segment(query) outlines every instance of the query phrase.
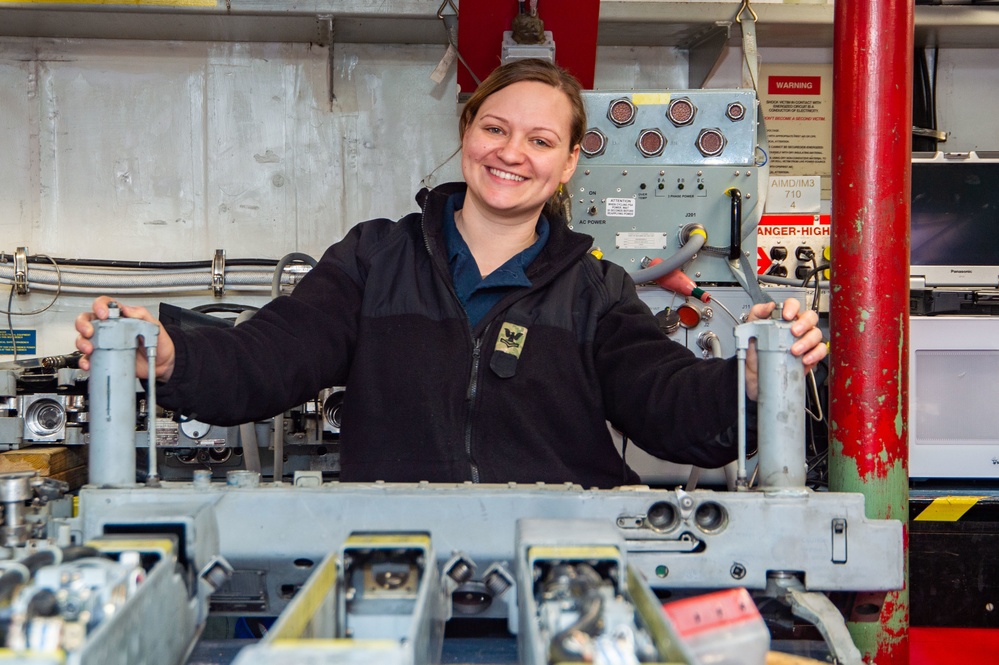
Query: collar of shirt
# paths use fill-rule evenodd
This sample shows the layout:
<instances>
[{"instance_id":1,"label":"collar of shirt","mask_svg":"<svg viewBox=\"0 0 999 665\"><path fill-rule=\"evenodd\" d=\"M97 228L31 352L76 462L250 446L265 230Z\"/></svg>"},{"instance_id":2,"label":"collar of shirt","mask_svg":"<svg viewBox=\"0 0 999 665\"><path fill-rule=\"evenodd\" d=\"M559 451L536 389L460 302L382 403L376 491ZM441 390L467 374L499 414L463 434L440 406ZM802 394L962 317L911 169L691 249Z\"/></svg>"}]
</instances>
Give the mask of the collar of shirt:
<instances>
[{"instance_id":1,"label":"collar of shirt","mask_svg":"<svg viewBox=\"0 0 999 665\"><path fill-rule=\"evenodd\" d=\"M467 245L457 228L455 220L455 212L463 207L464 193L457 193L449 197L445 209L443 224L443 232L452 279L456 292L470 319L473 326L484 316L493 305L514 288L530 286L531 282L526 275L525 270L544 248L549 236L549 223L544 215L540 215L535 231L539 237L533 244L508 260L483 279Z\"/></svg>"}]
</instances>

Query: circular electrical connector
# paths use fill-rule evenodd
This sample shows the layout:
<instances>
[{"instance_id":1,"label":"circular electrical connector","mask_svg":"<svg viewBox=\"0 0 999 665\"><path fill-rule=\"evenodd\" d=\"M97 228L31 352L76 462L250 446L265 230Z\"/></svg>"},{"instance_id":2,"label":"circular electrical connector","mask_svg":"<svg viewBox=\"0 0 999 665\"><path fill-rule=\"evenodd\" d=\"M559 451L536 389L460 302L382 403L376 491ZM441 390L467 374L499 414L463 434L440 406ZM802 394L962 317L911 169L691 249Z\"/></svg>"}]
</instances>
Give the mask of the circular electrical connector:
<instances>
[{"instance_id":1,"label":"circular electrical connector","mask_svg":"<svg viewBox=\"0 0 999 665\"><path fill-rule=\"evenodd\" d=\"M676 310L681 327L689 330L697 327L702 321L703 315L701 306L695 301L689 301L680 305Z\"/></svg>"},{"instance_id":2,"label":"circular electrical connector","mask_svg":"<svg viewBox=\"0 0 999 665\"><path fill-rule=\"evenodd\" d=\"M702 532L709 533L716 533L722 530L727 526L728 520L728 514L726 509L719 503L708 501L699 505L695 511L694 516L695 523Z\"/></svg>"},{"instance_id":3,"label":"circular electrical connector","mask_svg":"<svg viewBox=\"0 0 999 665\"><path fill-rule=\"evenodd\" d=\"M580 146L581 152L587 157L596 157L601 155L605 152L607 145L607 138L599 129L591 128L586 131L581 141Z\"/></svg>"},{"instance_id":4,"label":"circular electrical connector","mask_svg":"<svg viewBox=\"0 0 999 665\"><path fill-rule=\"evenodd\" d=\"M345 395L345 391L341 389L330 390L323 400L322 407L322 411L325 427L335 433L339 433L342 423L342 408Z\"/></svg>"},{"instance_id":5,"label":"circular electrical connector","mask_svg":"<svg viewBox=\"0 0 999 665\"><path fill-rule=\"evenodd\" d=\"M667 143L666 137L656 128L642 129L636 142L636 146L641 153L646 157L654 157L662 154Z\"/></svg>"},{"instance_id":6,"label":"circular electrical connector","mask_svg":"<svg viewBox=\"0 0 999 665\"><path fill-rule=\"evenodd\" d=\"M48 437L56 434L66 425L66 413L62 404L54 399L44 398L32 402L28 407L24 416L25 427L35 436L41 438Z\"/></svg>"},{"instance_id":7,"label":"circular electrical connector","mask_svg":"<svg viewBox=\"0 0 999 665\"><path fill-rule=\"evenodd\" d=\"M697 110L696 107L690 99L686 97L681 97L671 101L668 106L666 113L667 118L676 126L684 126L692 123L696 115Z\"/></svg>"},{"instance_id":8,"label":"circular electrical connector","mask_svg":"<svg viewBox=\"0 0 999 665\"><path fill-rule=\"evenodd\" d=\"M680 515L678 510L672 503L661 501L653 504L649 509L646 515L646 522L651 529L658 532L664 532L672 530L678 526L680 522Z\"/></svg>"},{"instance_id":9,"label":"circular electrical connector","mask_svg":"<svg viewBox=\"0 0 999 665\"><path fill-rule=\"evenodd\" d=\"M726 116L734 122L744 119L746 112L745 106L740 102L733 102L727 105Z\"/></svg>"},{"instance_id":10,"label":"circular electrical connector","mask_svg":"<svg viewBox=\"0 0 999 665\"><path fill-rule=\"evenodd\" d=\"M727 143L727 141L721 130L714 128L709 128L700 130L696 143L698 149L704 157L709 157L716 156L722 153Z\"/></svg>"},{"instance_id":11,"label":"circular electrical connector","mask_svg":"<svg viewBox=\"0 0 999 665\"><path fill-rule=\"evenodd\" d=\"M634 122L637 112L635 105L628 98L619 98L611 102L608 108L607 117L613 124L619 127L623 127L631 124Z\"/></svg>"},{"instance_id":12,"label":"circular electrical connector","mask_svg":"<svg viewBox=\"0 0 999 665\"><path fill-rule=\"evenodd\" d=\"M707 235L704 227L700 224L692 223L688 223L681 228L678 233L679 246L682 247L689 241L692 234L697 233L706 239Z\"/></svg>"}]
</instances>

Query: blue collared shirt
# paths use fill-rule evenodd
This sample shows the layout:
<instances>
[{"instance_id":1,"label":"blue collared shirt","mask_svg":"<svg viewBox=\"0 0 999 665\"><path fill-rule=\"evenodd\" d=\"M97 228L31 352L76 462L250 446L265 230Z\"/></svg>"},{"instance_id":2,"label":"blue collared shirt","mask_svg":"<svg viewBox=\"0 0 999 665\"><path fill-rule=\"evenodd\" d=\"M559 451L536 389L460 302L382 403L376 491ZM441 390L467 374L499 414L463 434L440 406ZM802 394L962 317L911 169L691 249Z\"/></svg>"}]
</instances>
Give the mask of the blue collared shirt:
<instances>
[{"instance_id":1,"label":"blue collared shirt","mask_svg":"<svg viewBox=\"0 0 999 665\"><path fill-rule=\"evenodd\" d=\"M511 258L483 279L471 252L456 226L455 212L463 207L464 195L460 193L451 195L446 205L443 222L443 232L453 284L472 326L476 326L489 310L506 295L519 287L527 287L532 284L526 275L526 269L544 248L549 236L549 224L544 215L540 216L536 227L537 239L532 245Z\"/></svg>"}]
</instances>

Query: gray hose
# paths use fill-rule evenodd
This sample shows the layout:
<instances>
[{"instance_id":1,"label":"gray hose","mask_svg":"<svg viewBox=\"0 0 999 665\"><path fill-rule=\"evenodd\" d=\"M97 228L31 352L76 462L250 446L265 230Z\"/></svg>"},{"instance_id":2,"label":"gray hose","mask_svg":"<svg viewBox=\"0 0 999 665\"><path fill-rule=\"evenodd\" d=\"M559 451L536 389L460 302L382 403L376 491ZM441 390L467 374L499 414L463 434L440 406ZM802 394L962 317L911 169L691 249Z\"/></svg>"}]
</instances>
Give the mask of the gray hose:
<instances>
[{"instance_id":1,"label":"gray hose","mask_svg":"<svg viewBox=\"0 0 999 665\"><path fill-rule=\"evenodd\" d=\"M272 274L271 289L271 298L277 298L280 294L281 278L284 268L293 262L297 261L307 263L313 268L317 265L317 261L307 254L298 252L292 252L281 258L275 267Z\"/></svg>"},{"instance_id":2,"label":"gray hose","mask_svg":"<svg viewBox=\"0 0 999 665\"><path fill-rule=\"evenodd\" d=\"M273 482L280 484L283 477L284 413L274 416L273 447L274 451L273 468ZM273 274L271 286L271 299L277 298L280 294L281 278L285 267L295 261L304 262L315 268L317 261L307 254L297 252L292 252L281 258L275 268Z\"/></svg>"},{"instance_id":3,"label":"gray hose","mask_svg":"<svg viewBox=\"0 0 999 665\"><path fill-rule=\"evenodd\" d=\"M699 233L691 234L687 242L674 254L654 266L634 271L629 273L636 284L640 284L653 281L682 266L693 258L705 243L707 239Z\"/></svg>"},{"instance_id":4,"label":"gray hose","mask_svg":"<svg viewBox=\"0 0 999 665\"><path fill-rule=\"evenodd\" d=\"M768 283L787 286L803 287L802 280L798 279L780 277L771 275L759 275L758 278L760 282ZM820 280L820 284L824 285L828 285L828 280Z\"/></svg>"}]
</instances>

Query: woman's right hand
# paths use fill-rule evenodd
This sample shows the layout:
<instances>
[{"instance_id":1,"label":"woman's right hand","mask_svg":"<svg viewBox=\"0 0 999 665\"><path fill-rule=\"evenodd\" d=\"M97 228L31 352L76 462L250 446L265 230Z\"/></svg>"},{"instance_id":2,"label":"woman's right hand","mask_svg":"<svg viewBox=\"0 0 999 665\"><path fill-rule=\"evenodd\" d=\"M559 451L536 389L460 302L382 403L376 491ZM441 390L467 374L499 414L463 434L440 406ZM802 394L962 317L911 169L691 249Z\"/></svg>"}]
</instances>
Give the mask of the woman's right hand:
<instances>
[{"instance_id":1,"label":"woman's right hand","mask_svg":"<svg viewBox=\"0 0 999 665\"><path fill-rule=\"evenodd\" d=\"M159 328L155 366L155 379L166 382L172 376L175 360L175 348L173 342L161 323L144 307L124 305L121 301L102 295L93 302L91 312L80 313L75 322L75 327L79 334L76 340L76 347L83 355L79 362L80 369L90 370L90 357L94 349L91 339L94 333L93 320L106 320L109 315L109 304L113 301L117 303L121 317L144 320L156 324ZM145 350L140 344L136 358L136 377L142 379L148 378L149 373Z\"/></svg>"}]
</instances>

